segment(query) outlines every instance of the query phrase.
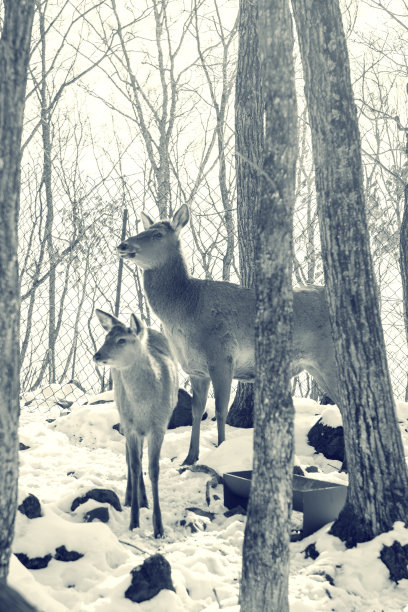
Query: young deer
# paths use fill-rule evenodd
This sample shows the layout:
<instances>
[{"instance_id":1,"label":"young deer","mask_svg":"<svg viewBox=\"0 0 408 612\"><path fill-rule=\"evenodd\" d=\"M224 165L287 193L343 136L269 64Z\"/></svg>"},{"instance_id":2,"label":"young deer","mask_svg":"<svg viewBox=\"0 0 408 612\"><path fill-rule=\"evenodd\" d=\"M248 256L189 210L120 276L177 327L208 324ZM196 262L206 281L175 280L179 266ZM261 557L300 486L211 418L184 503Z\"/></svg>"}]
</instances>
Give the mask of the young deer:
<instances>
[{"instance_id":1,"label":"young deer","mask_svg":"<svg viewBox=\"0 0 408 612\"><path fill-rule=\"evenodd\" d=\"M132 314L129 329L115 317L97 309L96 314L103 328L108 332L103 345L93 357L96 364L110 366L112 375L115 401L120 415L121 426L126 438L126 456L128 471L125 505L131 505L130 530L139 526L139 507L148 507L142 471L142 459L144 436L148 437L149 471L153 495L153 519L154 537L163 536L163 528L159 500L158 485L160 452L165 432L173 410L177 403L178 385L177 367L172 356L168 342L162 334L145 326L136 316Z\"/></svg>"},{"instance_id":2,"label":"young deer","mask_svg":"<svg viewBox=\"0 0 408 612\"><path fill-rule=\"evenodd\" d=\"M193 395L192 405L193 421L190 448L184 463L191 464L198 460L201 415L204 411L210 380L214 388L219 445L225 438L225 425L232 382L233 378L248 382L253 381L255 374L255 291L225 281L201 280L190 276L183 255L179 238L180 232L189 220L188 206L184 205L174 214L173 219L155 222L146 214L142 212L142 219L145 230L121 243L116 249L121 257L133 260L144 272L144 290L151 307L161 320L167 337L181 366L190 376ZM294 321L292 356L292 377L305 368L336 403L339 398L339 387L324 287L307 287L294 289L293 303Z\"/></svg>"}]
</instances>

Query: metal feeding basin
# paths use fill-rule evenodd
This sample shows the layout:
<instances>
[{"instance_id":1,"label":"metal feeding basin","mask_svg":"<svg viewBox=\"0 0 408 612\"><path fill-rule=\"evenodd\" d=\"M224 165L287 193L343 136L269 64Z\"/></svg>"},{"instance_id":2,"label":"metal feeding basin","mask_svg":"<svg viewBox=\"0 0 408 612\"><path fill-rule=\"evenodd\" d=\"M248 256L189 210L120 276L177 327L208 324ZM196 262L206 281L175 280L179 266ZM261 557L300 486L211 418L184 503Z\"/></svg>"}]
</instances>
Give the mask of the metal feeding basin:
<instances>
[{"instance_id":1,"label":"metal feeding basin","mask_svg":"<svg viewBox=\"0 0 408 612\"><path fill-rule=\"evenodd\" d=\"M293 510L303 512L303 523L302 536L304 537L312 533L328 523L336 519L344 505L347 493L347 486L335 483L297 475L293 475ZM252 471L240 471L223 474L224 490L224 505L230 509L239 506L247 508L251 484Z\"/></svg>"}]
</instances>

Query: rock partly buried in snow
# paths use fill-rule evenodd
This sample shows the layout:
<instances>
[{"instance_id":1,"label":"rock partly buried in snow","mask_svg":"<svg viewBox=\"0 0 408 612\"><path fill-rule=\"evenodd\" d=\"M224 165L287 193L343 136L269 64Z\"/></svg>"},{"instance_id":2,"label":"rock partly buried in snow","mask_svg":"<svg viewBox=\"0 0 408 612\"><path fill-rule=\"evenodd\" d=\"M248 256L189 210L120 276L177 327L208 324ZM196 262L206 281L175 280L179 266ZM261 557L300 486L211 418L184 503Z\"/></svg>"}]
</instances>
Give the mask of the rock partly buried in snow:
<instances>
[{"instance_id":1,"label":"rock partly buried in snow","mask_svg":"<svg viewBox=\"0 0 408 612\"><path fill-rule=\"evenodd\" d=\"M65 546L64 544L56 549L56 553L54 557L57 561L70 562L75 561L83 557L84 555L83 554L73 550L74 551L68 551Z\"/></svg>"},{"instance_id":2,"label":"rock partly buried in snow","mask_svg":"<svg viewBox=\"0 0 408 612\"><path fill-rule=\"evenodd\" d=\"M87 522L91 522L95 520L98 520L106 524L109 520L109 512L108 508L104 507L97 507L87 512L84 516L84 521Z\"/></svg>"},{"instance_id":3,"label":"rock partly buried in snow","mask_svg":"<svg viewBox=\"0 0 408 612\"><path fill-rule=\"evenodd\" d=\"M315 542L313 542L307 546L304 550L304 554L305 558L306 559L310 558L314 560L319 556L319 553L316 548Z\"/></svg>"},{"instance_id":4,"label":"rock partly buried in snow","mask_svg":"<svg viewBox=\"0 0 408 612\"><path fill-rule=\"evenodd\" d=\"M109 503L112 507L118 511L122 511L121 505L118 497L116 493L111 490L107 489L93 489L88 491L85 495L75 498L72 503L71 507L71 511L73 511L80 505L84 503L90 499L92 499L100 503Z\"/></svg>"},{"instance_id":5,"label":"rock partly buried in snow","mask_svg":"<svg viewBox=\"0 0 408 612\"><path fill-rule=\"evenodd\" d=\"M171 577L171 568L169 563L162 555L158 553L146 559L141 566L136 567L131 571L132 579L131 584L125 593L125 597L134 602L139 603L151 599L164 589L175 591Z\"/></svg>"},{"instance_id":6,"label":"rock partly buried in snow","mask_svg":"<svg viewBox=\"0 0 408 612\"><path fill-rule=\"evenodd\" d=\"M19 445L19 450L22 451L26 450L30 448L31 447L24 444L25 443L20 442Z\"/></svg>"},{"instance_id":7,"label":"rock partly buried in snow","mask_svg":"<svg viewBox=\"0 0 408 612\"><path fill-rule=\"evenodd\" d=\"M118 431L119 434L123 436L124 435L122 431L121 432L120 423L117 423L112 426L112 429Z\"/></svg>"},{"instance_id":8,"label":"rock partly buried in snow","mask_svg":"<svg viewBox=\"0 0 408 612\"><path fill-rule=\"evenodd\" d=\"M307 435L309 444L315 448L316 452L322 453L326 458L335 460L344 461L344 439L343 430L340 412L337 407L331 406L326 408L319 419L310 430Z\"/></svg>"},{"instance_id":9,"label":"rock partly buried in snow","mask_svg":"<svg viewBox=\"0 0 408 612\"><path fill-rule=\"evenodd\" d=\"M37 497L33 494L29 494L18 507L18 510L28 518L31 519L38 518L42 516L41 505Z\"/></svg>"},{"instance_id":10,"label":"rock partly buried in snow","mask_svg":"<svg viewBox=\"0 0 408 612\"><path fill-rule=\"evenodd\" d=\"M402 546L398 541L394 541L392 546L383 546L380 552L380 557L382 561L386 566L390 573L390 579L397 583L403 579L408 579L408 570L407 566L408 562L408 545Z\"/></svg>"},{"instance_id":11,"label":"rock partly buried in snow","mask_svg":"<svg viewBox=\"0 0 408 612\"><path fill-rule=\"evenodd\" d=\"M25 553L15 553L15 555L19 560L27 569L34 570L39 569L43 569L47 567L52 558L52 554L48 554L42 557L36 557L32 558L28 557Z\"/></svg>"},{"instance_id":12,"label":"rock partly buried in snow","mask_svg":"<svg viewBox=\"0 0 408 612\"><path fill-rule=\"evenodd\" d=\"M170 421L168 425L168 429L172 429L183 426L187 426L192 425L192 396L187 392L183 389L179 388L178 393L178 399L177 404L173 411ZM202 419L204 421L207 417L207 412L204 412Z\"/></svg>"}]
</instances>

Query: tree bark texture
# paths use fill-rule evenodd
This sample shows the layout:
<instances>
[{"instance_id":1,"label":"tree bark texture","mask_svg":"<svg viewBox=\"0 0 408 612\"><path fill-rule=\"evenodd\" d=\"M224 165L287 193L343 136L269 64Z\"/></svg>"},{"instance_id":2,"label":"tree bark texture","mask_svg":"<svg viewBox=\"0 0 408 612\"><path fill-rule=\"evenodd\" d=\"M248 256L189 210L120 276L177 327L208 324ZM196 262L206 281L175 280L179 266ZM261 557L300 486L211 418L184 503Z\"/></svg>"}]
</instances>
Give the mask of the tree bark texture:
<instances>
[{"instance_id":1,"label":"tree bark texture","mask_svg":"<svg viewBox=\"0 0 408 612\"><path fill-rule=\"evenodd\" d=\"M292 234L297 146L297 123L293 57L293 41L291 17L287 0L261 0L258 5L259 11L258 25L264 110L264 148L260 197L256 212L256 273L255 278L257 307L256 330L256 365L253 475L244 540L242 577L240 598L241 610L247 612L285 612L288 608L289 523L292 499L293 421L293 407L290 389L290 350L292 339Z\"/></svg>"},{"instance_id":2,"label":"tree bark texture","mask_svg":"<svg viewBox=\"0 0 408 612\"><path fill-rule=\"evenodd\" d=\"M235 99L235 154L237 194L237 219L239 258L241 284L246 287L254 287L255 267L255 243L257 239L255 215L259 193L261 159L263 148L263 112L260 73L259 42L257 29L258 2L251 0L240 0L239 13L239 39ZM229 411L227 424L240 427L253 427L254 385L246 383L239 383L234 401Z\"/></svg>"},{"instance_id":3,"label":"tree bark texture","mask_svg":"<svg viewBox=\"0 0 408 612\"><path fill-rule=\"evenodd\" d=\"M332 533L342 538L349 547L392 528L394 521L408 519L408 479L400 433L397 424L392 389L388 370L366 219L359 131L350 77L349 61L338 0L292 0L302 58L311 129L323 260L332 329L342 390L342 410L349 481L346 505L332 529Z\"/></svg>"},{"instance_id":4,"label":"tree bark texture","mask_svg":"<svg viewBox=\"0 0 408 612\"><path fill-rule=\"evenodd\" d=\"M0 42L0 581L7 577L13 535L17 498L18 456L19 378L19 293L17 251L17 229L20 181L20 152L27 72L34 7L34 0L4 0L4 19Z\"/></svg>"},{"instance_id":5,"label":"tree bark texture","mask_svg":"<svg viewBox=\"0 0 408 612\"><path fill-rule=\"evenodd\" d=\"M404 190L404 206L400 232L400 265L403 294L403 304L404 322L406 339L408 345L408 184L406 184ZM407 384L405 401L408 401L408 386ZM408 133L407 135L407 156L408 154Z\"/></svg>"}]
</instances>

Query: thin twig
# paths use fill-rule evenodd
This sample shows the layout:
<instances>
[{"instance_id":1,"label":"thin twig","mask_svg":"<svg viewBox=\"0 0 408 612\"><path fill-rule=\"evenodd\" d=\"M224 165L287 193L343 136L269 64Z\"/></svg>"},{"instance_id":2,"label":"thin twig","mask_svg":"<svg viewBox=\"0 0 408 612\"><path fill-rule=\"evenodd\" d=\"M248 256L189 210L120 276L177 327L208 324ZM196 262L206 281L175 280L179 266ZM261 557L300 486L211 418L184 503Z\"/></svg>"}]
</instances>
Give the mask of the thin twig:
<instances>
[{"instance_id":1,"label":"thin twig","mask_svg":"<svg viewBox=\"0 0 408 612\"><path fill-rule=\"evenodd\" d=\"M143 549L129 542L119 539L119 542L123 544L127 545L134 548L147 555L151 555L151 552L143 550Z\"/></svg>"},{"instance_id":2,"label":"thin twig","mask_svg":"<svg viewBox=\"0 0 408 612\"><path fill-rule=\"evenodd\" d=\"M215 588L212 589L215 596L217 602L220 609L222 609L222 606L218 596Z\"/></svg>"}]
</instances>

